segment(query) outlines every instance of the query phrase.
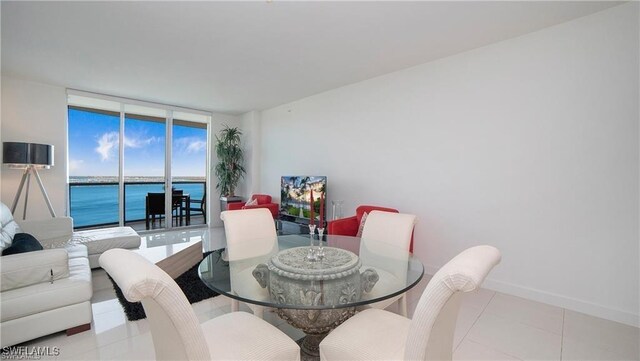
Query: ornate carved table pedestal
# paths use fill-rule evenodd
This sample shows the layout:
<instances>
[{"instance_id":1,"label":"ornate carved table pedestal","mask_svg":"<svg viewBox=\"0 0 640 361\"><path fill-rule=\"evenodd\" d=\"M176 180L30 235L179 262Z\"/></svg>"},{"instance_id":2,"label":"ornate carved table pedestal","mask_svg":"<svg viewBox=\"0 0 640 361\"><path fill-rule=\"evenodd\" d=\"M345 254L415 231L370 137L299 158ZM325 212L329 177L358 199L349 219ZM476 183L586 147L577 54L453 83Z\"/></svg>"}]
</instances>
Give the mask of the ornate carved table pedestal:
<instances>
[{"instance_id":1,"label":"ornate carved table pedestal","mask_svg":"<svg viewBox=\"0 0 640 361\"><path fill-rule=\"evenodd\" d=\"M346 306L360 300L363 292L369 292L378 280L376 270L368 269L361 273L361 262L358 256L347 250L330 247L324 249L325 257L316 261L307 260L308 247L297 247L282 251L272 257L268 264L258 264L253 273L261 287L268 287L272 302L278 305L287 305L287 308L277 308L277 314L293 326L302 330L306 335L301 344L301 348L306 355L316 358L319 356L319 344L328 333L355 313L355 307ZM292 304L300 307L297 309L291 308ZM317 309L320 305L325 309Z\"/></svg>"}]
</instances>

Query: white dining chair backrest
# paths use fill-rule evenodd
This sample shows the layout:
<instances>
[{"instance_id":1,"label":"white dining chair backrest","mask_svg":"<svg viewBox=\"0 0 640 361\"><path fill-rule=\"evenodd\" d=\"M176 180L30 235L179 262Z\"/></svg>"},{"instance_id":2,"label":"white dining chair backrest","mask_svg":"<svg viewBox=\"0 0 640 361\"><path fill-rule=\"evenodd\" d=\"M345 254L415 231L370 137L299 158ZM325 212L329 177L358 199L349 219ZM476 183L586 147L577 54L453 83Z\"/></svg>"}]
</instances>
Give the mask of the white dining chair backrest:
<instances>
[{"instance_id":1,"label":"white dining chair backrest","mask_svg":"<svg viewBox=\"0 0 640 361\"><path fill-rule=\"evenodd\" d=\"M99 260L100 265L113 279L129 302L142 302L150 327L157 360L210 360L210 353L198 319L192 307L182 291L173 279L158 267L136 253L122 249L111 249L102 254Z\"/></svg>"},{"instance_id":2,"label":"white dining chair backrest","mask_svg":"<svg viewBox=\"0 0 640 361\"><path fill-rule=\"evenodd\" d=\"M272 214L268 209L262 208L227 211L222 212L220 216L224 224L229 260L233 261L258 257L277 252L278 248L278 240L275 225Z\"/></svg>"},{"instance_id":3,"label":"white dining chair backrest","mask_svg":"<svg viewBox=\"0 0 640 361\"><path fill-rule=\"evenodd\" d=\"M414 226L416 222L416 215L378 211L373 211L367 216L360 244L360 250L359 254L364 265L387 271L397 278L403 285L406 279L409 254L409 246Z\"/></svg>"},{"instance_id":4,"label":"white dining chair backrest","mask_svg":"<svg viewBox=\"0 0 640 361\"><path fill-rule=\"evenodd\" d=\"M267 298L269 294L267 289L262 289L252 276L252 272L256 264L268 262L272 255L276 254L278 250L278 239L274 221L271 212L265 208L255 208L253 209L226 211L222 212L220 216L224 224L227 245L226 249L230 266L230 284L232 292L240 296L257 299ZM263 306L246 303L256 316L262 318L264 311ZM239 311L239 301L234 299L231 303L232 311Z\"/></svg>"},{"instance_id":5,"label":"white dining chair backrest","mask_svg":"<svg viewBox=\"0 0 640 361\"><path fill-rule=\"evenodd\" d=\"M452 360L454 331L462 293L477 290L492 268L500 262L500 252L492 246L476 246L462 252L451 260L434 275L420 297L412 319L379 309L367 309L358 313L333 330L320 344L320 360L331 361L358 360L362 361L375 360L436 361Z\"/></svg>"},{"instance_id":6,"label":"white dining chair backrest","mask_svg":"<svg viewBox=\"0 0 640 361\"><path fill-rule=\"evenodd\" d=\"M373 210L367 215L362 234L362 240L374 240L380 242L388 243L392 245L408 251L409 249L412 233L417 220L416 216L411 214L396 213Z\"/></svg>"},{"instance_id":7,"label":"white dining chair backrest","mask_svg":"<svg viewBox=\"0 0 640 361\"><path fill-rule=\"evenodd\" d=\"M433 276L418 302L411 321L407 341L405 347L405 360L452 360L453 338L459 306L461 292L470 292L476 290L484 280L493 267L499 263L502 258L499 250L491 246L476 246L463 251L444 266Z\"/></svg>"}]
</instances>

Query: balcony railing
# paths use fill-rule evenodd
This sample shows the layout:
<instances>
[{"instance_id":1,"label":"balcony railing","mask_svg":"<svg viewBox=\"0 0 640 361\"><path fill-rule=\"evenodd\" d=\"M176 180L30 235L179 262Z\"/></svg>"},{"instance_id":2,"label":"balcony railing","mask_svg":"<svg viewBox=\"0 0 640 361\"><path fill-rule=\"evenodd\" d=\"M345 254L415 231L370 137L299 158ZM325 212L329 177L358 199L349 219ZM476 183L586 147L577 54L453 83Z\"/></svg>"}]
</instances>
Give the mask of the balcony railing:
<instances>
[{"instance_id":1,"label":"balcony railing","mask_svg":"<svg viewBox=\"0 0 640 361\"><path fill-rule=\"evenodd\" d=\"M70 204L70 210L71 216L74 220L74 227L78 229L94 227L117 225L119 223L118 182L81 182L69 184ZM164 193L164 182L124 182L124 216L125 224L144 221L146 204L145 199L147 193ZM205 192L206 182L200 181L181 181L173 183L174 189L190 194L191 200L201 200Z\"/></svg>"}]
</instances>

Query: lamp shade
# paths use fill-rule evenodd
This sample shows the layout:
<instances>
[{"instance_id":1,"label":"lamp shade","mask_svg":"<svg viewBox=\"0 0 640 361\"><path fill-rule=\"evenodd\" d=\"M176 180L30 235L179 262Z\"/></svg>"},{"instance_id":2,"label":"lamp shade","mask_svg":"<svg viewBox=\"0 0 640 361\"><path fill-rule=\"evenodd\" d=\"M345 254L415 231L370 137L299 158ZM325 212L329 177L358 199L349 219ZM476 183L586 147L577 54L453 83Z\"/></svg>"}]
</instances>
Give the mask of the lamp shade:
<instances>
[{"instance_id":1,"label":"lamp shade","mask_svg":"<svg viewBox=\"0 0 640 361\"><path fill-rule=\"evenodd\" d=\"M3 142L3 163L5 164L22 166L25 165L34 165L48 168L54 165L54 146L52 145L32 143L16 142Z\"/></svg>"}]
</instances>

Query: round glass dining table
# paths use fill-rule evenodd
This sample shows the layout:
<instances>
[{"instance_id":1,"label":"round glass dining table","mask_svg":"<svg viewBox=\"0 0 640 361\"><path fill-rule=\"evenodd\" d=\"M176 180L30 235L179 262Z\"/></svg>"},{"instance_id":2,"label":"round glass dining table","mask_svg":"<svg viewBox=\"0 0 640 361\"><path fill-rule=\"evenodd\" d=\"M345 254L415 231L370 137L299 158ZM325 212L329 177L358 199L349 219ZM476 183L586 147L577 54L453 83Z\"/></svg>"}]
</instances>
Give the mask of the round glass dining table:
<instances>
[{"instance_id":1,"label":"round glass dining table","mask_svg":"<svg viewBox=\"0 0 640 361\"><path fill-rule=\"evenodd\" d=\"M310 235L280 235L277 240L277 244L255 240L236 246L245 250L239 254L251 254L245 258L234 254L230 260L225 249L212 252L199 264L199 276L206 286L221 294L245 303L274 308L277 314L290 324L302 330L306 335L301 344L303 358L318 358L318 344L329 332L354 314L357 307L380 302L399 296L413 287L421 280L424 270L422 263L409 252L381 239L368 239L345 236L325 235L321 243L315 234L315 260L310 258ZM262 244L272 244L264 250L259 250ZM322 253L325 257L318 257L317 253Z\"/></svg>"}]
</instances>

